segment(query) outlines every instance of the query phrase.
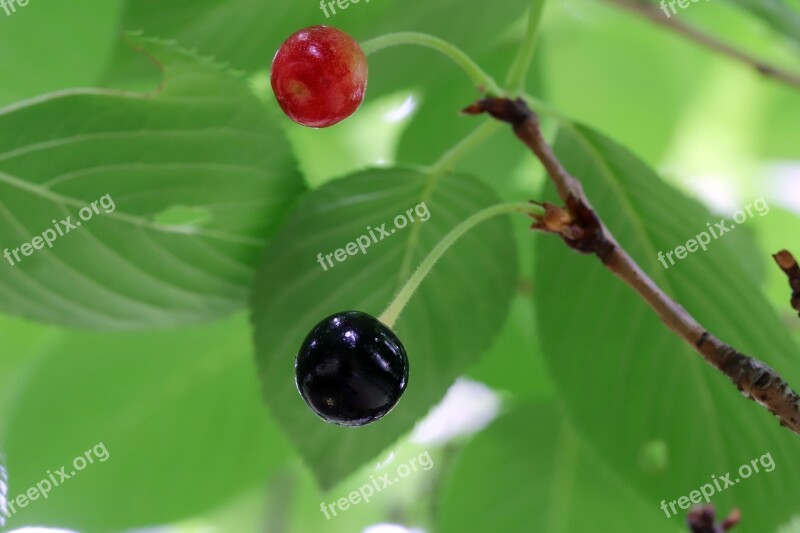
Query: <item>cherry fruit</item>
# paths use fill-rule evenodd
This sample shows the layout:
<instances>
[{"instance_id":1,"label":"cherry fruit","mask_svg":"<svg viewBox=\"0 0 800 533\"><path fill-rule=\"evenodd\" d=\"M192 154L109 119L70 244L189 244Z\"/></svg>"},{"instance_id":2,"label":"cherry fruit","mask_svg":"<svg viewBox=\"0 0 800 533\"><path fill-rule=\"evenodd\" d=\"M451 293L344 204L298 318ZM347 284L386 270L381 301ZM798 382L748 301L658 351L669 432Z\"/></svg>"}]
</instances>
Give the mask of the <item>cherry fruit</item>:
<instances>
[{"instance_id":1,"label":"cherry fruit","mask_svg":"<svg viewBox=\"0 0 800 533\"><path fill-rule=\"evenodd\" d=\"M317 324L304 340L295 363L295 377L298 390L311 409L325 421L341 426L354 427L366 425L383 417L397 404L407 385L409 369L408 361L405 349L395 334L385 325L369 314L358 311L346 311L329 316Z\"/></svg>"},{"instance_id":2,"label":"cherry fruit","mask_svg":"<svg viewBox=\"0 0 800 533\"><path fill-rule=\"evenodd\" d=\"M367 59L360 46L352 37L335 28L319 25L303 29L293 34L281 45L272 62L270 77L273 91L282 110L293 120L301 125L318 128L329 127L352 115L360 106L365 96L368 73Z\"/></svg>"}]
</instances>

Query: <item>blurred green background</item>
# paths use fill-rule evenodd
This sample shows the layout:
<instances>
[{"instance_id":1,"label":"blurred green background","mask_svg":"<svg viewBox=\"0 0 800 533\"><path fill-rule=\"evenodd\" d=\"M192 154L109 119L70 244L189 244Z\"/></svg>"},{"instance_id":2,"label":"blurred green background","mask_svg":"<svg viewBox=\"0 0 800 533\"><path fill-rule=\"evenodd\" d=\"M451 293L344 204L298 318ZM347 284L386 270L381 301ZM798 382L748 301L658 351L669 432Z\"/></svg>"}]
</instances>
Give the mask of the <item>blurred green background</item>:
<instances>
[{"instance_id":1,"label":"blurred green background","mask_svg":"<svg viewBox=\"0 0 800 533\"><path fill-rule=\"evenodd\" d=\"M386 281L403 243L323 275L309 256L347 242L364 224L386 220L412 206L427 178L424 170L481 123L457 112L478 96L462 72L429 49L398 47L371 56L368 98L355 116L329 130L303 129L278 114L267 82L270 59L284 38L303 26L329 23L364 41L390 31L423 31L445 38L465 50L501 83L524 34L529 1L425 0L360 2L327 19L316 2L259 0L34 0L8 17L0 10L0 116L0 172L37 184L69 172L102 169L65 193L89 202L113 186L121 213L157 215L168 205L211 198L242 201L260 192L217 167L239 160L282 182L264 196L286 198L274 219L228 218L212 204L212 226L264 236L268 251L225 245L209 254L164 238L185 264L173 277L193 280L192 268L219 253L248 268L214 265L215 282L194 281L175 295L133 270L151 271L140 236L104 222L50 252L72 268L104 278L123 305L81 302L85 293L42 257L0 274L0 279L0 417L0 446L8 473L7 496L14 497L102 441L110 454L9 519L5 529L49 527L73 531L418 533L481 532L685 531L682 516L667 518L658 506L769 452L777 465L714 497L720 515L741 508L741 532L798 531L800 441L685 348L620 283L589 258L572 255L553 237L530 234L523 219L491 222L435 269L397 329L407 342L418 388L406 406L367 432L339 436L303 411L294 390L290 350L316 295L331 293L349 277L361 285L328 305L380 311L397 286ZM717 335L774 366L795 386L800 385L800 321L788 306L788 284L769 256L782 247L800 252L800 93L601 1L561 0L548 2L526 88L583 126L545 121L562 161L585 182L590 197L619 238L649 273ZM495 197L510 201L552 197L538 165L506 129L499 128L453 169L474 178L445 177L431 199L431 224L410 257L418 262L448 228ZM676 17L775 64L799 73L800 15L797 2L712 0L691 5ZM763 196L771 211L668 270L661 269L653 252L677 247L711 224ZM0 180L2 249L25 240L10 229L20 219L34 235L58 213L20 193L18 184ZM19 159L20 149L105 128L143 132L176 124L175 136L95 145ZM434 464L328 521L319 509L427 451ZM358 196L359 180L408 186L383 203L327 216L326 201ZM156 65L123 41L124 30L175 43L143 46L166 65L164 100L124 96L151 93L163 80ZM182 183L172 170L149 171L176 153L198 164L181 178L201 182L173 195L164 183ZM251 146L219 137L180 138L227 127L256 132L264 140ZM49 93L94 86L108 91L109 101L56 96L22 103ZM231 65L241 77L222 78L173 46ZM106 169L119 156L146 166L134 176ZM94 262L89 234L117 256ZM75 301L108 318L108 323L87 323ZM251 267L258 272L255 296L250 296ZM224 101L216 108L202 102L213 95ZM304 226L295 204L313 217ZM385 262L367 278L367 264ZM28 278L48 280L37 290Z\"/></svg>"}]
</instances>

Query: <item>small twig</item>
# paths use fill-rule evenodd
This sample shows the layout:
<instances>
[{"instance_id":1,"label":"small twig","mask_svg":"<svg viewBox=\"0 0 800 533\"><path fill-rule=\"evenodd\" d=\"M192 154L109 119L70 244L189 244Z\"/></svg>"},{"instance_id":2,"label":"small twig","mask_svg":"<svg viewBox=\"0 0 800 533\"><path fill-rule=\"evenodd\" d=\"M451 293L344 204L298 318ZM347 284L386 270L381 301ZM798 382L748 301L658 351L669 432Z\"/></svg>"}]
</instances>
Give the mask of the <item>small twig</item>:
<instances>
[{"instance_id":1,"label":"small twig","mask_svg":"<svg viewBox=\"0 0 800 533\"><path fill-rule=\"evenodd\" d=\"M511 124L517 137L531 149L544 166L555 185L559 196L565 204L564 208L544 203L545 213L535 217L534 229L558 234L574 251L595 254L608 269L638 293L658 315L665 325L681 337L708 362L730 378L744 395L764 406L779 418L782 425L800 435L800 398L775 371L762 362L739 352L715 337L681 306L669 297L640 267L617 242L588 201L580 182L563 167L542 135L538 117L522 99L491 98L478 101L463 111L468 114L488 113L497 119Z\"/></svg>"},{"instance_id":2,"label":"small twig","mask_svg":"<svg viewBox=\"0 0 800 533\"><path fill-rule=\"evenodd\" d=\"M786 250L782 250L773 256L779 267L785 272L789 279L790 286L793 292L791 298L791 304L794 309L798 311L798 316L800 316L800 267L792 254Z\"/></svg>"},{"instance_id":3,"label":"small twig","mask_svg":"<svg viewBox=\"0 0 800 533\"><path fill-rule=\"evenodd\" d=\"M800 88L800 75L792 73L778 67L771 65L756 57L719 40L687 24L675 17L666 17L663 12L654 6L638 0L605 0L608 2L647 19L674 32L682 35L698 44L749 66L764 76L777 80L793 87Z\"/></svg>"},{"instance_id":4,"label":"small twig","mask_svg":"<svg viewBox=\"0 0 800 533\"><path fill-rule=\"evenodd\" d=\"M702 505L694 508L689 512L686 521L690 531L693 533L723 533L735 527L740 521L741 515L739 510L734 508L726 519L723 520L720 524L716 524L715 510L713 505Z\"/></svg>"}]
</instances>

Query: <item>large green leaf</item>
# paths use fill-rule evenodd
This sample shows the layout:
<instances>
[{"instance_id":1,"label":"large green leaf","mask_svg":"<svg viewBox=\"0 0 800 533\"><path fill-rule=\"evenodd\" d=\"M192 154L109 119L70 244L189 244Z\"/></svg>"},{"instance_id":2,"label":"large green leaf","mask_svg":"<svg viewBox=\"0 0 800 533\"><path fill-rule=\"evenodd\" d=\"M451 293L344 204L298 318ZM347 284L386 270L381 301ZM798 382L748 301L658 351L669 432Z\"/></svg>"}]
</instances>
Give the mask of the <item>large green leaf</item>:
<instances>
[{"instance_id":1,"label":"large green leaf","mask_svg":"<svg viewBox=\"0 0 800 533\"><path fill-rule=\"evenodd\" d=\"M44 346L32 346L9 405L0 418L0 446L9 462L9 495L15 498L64 465L69 476L74 458L102 443L109 455L104 462L102 446L93 463L51 491L47 499L38 498L16 512L8 525L16 527L32 524L68 527L84 532L105 532L179 520L217 507L243 491L257 487L289 454L286 442L264 411L253 363L248 324L242 315L211 326L162 332L114 334L80 333L37 327L33 333L48 340ZM4 338L13 337L14 323L0 325Z\"/></svg>"},{"instance_id":2,"label":"large green leaf","mask_svg":"<svg viewBox=\"0 0 800 533\"><path fill-rule=\"evenodd\" d=\"M740 506L746 519L741 531L768 531L797 511L794 496L800 487L793 473L800 467L800 439L778 425L773 416L757 404L744 400L727 378L708 365L668 329L638 297L594 259L572 253L556 238L541 236L536 273L539 325L547 358L563 400L578 429L612 466L655 504L663 499L673 500L710 481L712 475L735 473L739 466L770 452L776 466L774 472L758 474L713 497L719 510ZM791 380L800 374L796 356L797 348L745 270L725 237L712 241L706 252L698 251L666 270L656 257L681 245L720 219L662 182L655 173L626 151L589 128L564 124L554 150L568 169L582 180L589 197L616 237L652 278L716 335L746 353L761 358ZM639 458L654 446L666 449L669 463L655 472L642 467ZM745 223L756 226L759 216L755 216Z\"/></svg>"},{"instance_id":3,"label":"large green leaf","mask_svg":"<svg viewBox=\"0 0 800 533\"><path fill-rule=\"evenodd\" d=\"M25 6L17 6L17 12L7 16L4 10L0 13L0 77L4 81L0 85L0 105L5 105L18 100L69 87L93 85L107 67L107 63L116 47L119 37L117 26L122 10L123 0L73 0L69 2L30 2Z\"/></svg>"},{"instance_id":4,"label":"large green leaf","mask_svg":"<svg viewBox=\"0 0 800 533\"><path fill-rule=\"evenodd\" d=\"M131 36L132 42L164 66L164 87L152 95L96 90L75 90L48 95L0 110L0 244L23 261L1 260L0 310L41 320L73 326L106 329L163 327L217 318L244 306L256 259L277 224L303 186L286 141L243 81L215 64L155 41ZM204 226L170 225L160 219L177 206L199 210L209 218ZM47 231L58 239L26 258L21 245ZM110 194L93 218L80 222L78 210ZM70 216L77 227L58 238L53 224Z\"/></svg>"},{"instance_id":5,"label":"large green leaf","mask_svg":"<svg viewBox=\"0 0 800 533\"><path fill-rule=\"evenodd\" d=\"M459 455L442 488L437 517L439 533L480 533L499 530L505 533L555 533L647 531L653 533L679 531L683 525L680 517L667 520L657 505L642 498L601 463L580 440L561 413L551 406L522 403L477 436Z\"/></svg>"},{"instance_id":6,"label":"large green leaf","mask_svg":"<svg viewBox=\"0 0 800 533\"><path fill-rule=\"evenodd\" d=\"M265 2L261 0L171 0L167 3L160 0L128 0L121 23L124 30L143 30L149 34L165 38L175 39L183 45L197 48L200 52L230 63L237 68L251 71L268 69L278 46L293 32L303 27L318 24L337 26L361 41L389 32L410 30L433 33L460 46L473 55L489 46L531 3L527 0L505 0L493 3L476 0L408 0L404 2L359 2L326 19L318 1L300 2ZM370 60L370 81L368 98L444 76L467 83L467 78L444 58L429 50L402 47L384 52ZM120 46L113 64L111 79L122 84L141 79L144 63ZM218 30L222 23L226 31Z\"/></svg>"},{"instance_id":7,"label":"large green leaf","mask_svg":"<svg viewBox=\"0 0 800 533\"><path fill-rule=\"evenodd\" d=\"M511 312L493 346L468 373L469 377L479 381L496 390L511 394L517 399L533 400L550 399L557 395L549 376L539 345L537 333L531 324L535 322L534 307L531 296L523 292L515 297L512 303ZM521 280L522 287L517 288L521 291L531 290ZM531 240L529 231L527 237Z\"/></svg>"},{"instance_id":8,"label":"large green leaf","mask_svg":"<svg viewBox=\"0 0 800 533\"><path fill-rule=\"evenodd\" d=\"M517 257L509 220L496 219L485 222L460 239L437 264L407 306L394 328L408 351L411 372L407 392L394 411L375 424L354 430L325 424L308 409L297 392L293 372L294 357L306 334L316 323L334 312L356 309L378 315L418 263L448 231L465 218L497 201L494 193L476 179L465 175L446 175L436 178L411 169L368 170L327 184L302 200L269 246L254 295L254 314L257 354L268 404L324 487L328 487L383 450L408 430L445 392L456 377L466 370L487 347L504 322L516 280ZM329 254L367 233L367 226L393 228L393 219L424 201L430 219L413 223L342 262L324 271L317 254Z\"/></svg>"}]
</instances>

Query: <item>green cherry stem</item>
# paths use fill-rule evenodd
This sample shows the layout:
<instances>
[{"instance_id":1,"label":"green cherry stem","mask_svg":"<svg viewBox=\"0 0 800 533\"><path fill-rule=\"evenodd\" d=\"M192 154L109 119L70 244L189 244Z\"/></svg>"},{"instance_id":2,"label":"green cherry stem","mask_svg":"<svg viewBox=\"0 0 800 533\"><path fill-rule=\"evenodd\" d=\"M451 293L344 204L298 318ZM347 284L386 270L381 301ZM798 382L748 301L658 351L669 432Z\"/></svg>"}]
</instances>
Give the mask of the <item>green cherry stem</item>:
<instances>
[{"instance_id":1,"label":"green cherry stem","mask_svg":"<svg viewBox=\"0 0 800 533\"><path fill-rule=\"evenodd\" d=\"M397 32L383 35L361 43L364 54L369 55L380 50L394 46L403 45L417 45L433 49L443 54L463 69L481 91L490 96L501 96L505 93L498 85L493 78L486 73L475 61L459 48L440 38L427 34L416 32Z\"/></svg>"},{"instance_id":2,"label":"green cherry stem","mask_svg":"<svg viewBox=\"0 0 800 533\"><path fill-rule=\"evenodd\" d=\"M508 73L505 85L511 92L514 97L524 90L524 85L535 48L537 32L546 0L534 0L530 10L525 37Z\"/></svg>"},{"instance_id":3,"label":"green cherry stem","mask_svg":"<svg viewBox=\"0 0 800 533\"><path fill-rule=\"evenodd\" d=\"M523 202L514 202L493 205L472 215L461 222L446 235L425 258L398 293L386 309L377 319L390 328L392 328L406 304L436 263L444 254L461 236L480 223L499 215L516 212L534 214L532 213L543 214L543 208L535 204Z\"/></svg>"}]
</instances>

